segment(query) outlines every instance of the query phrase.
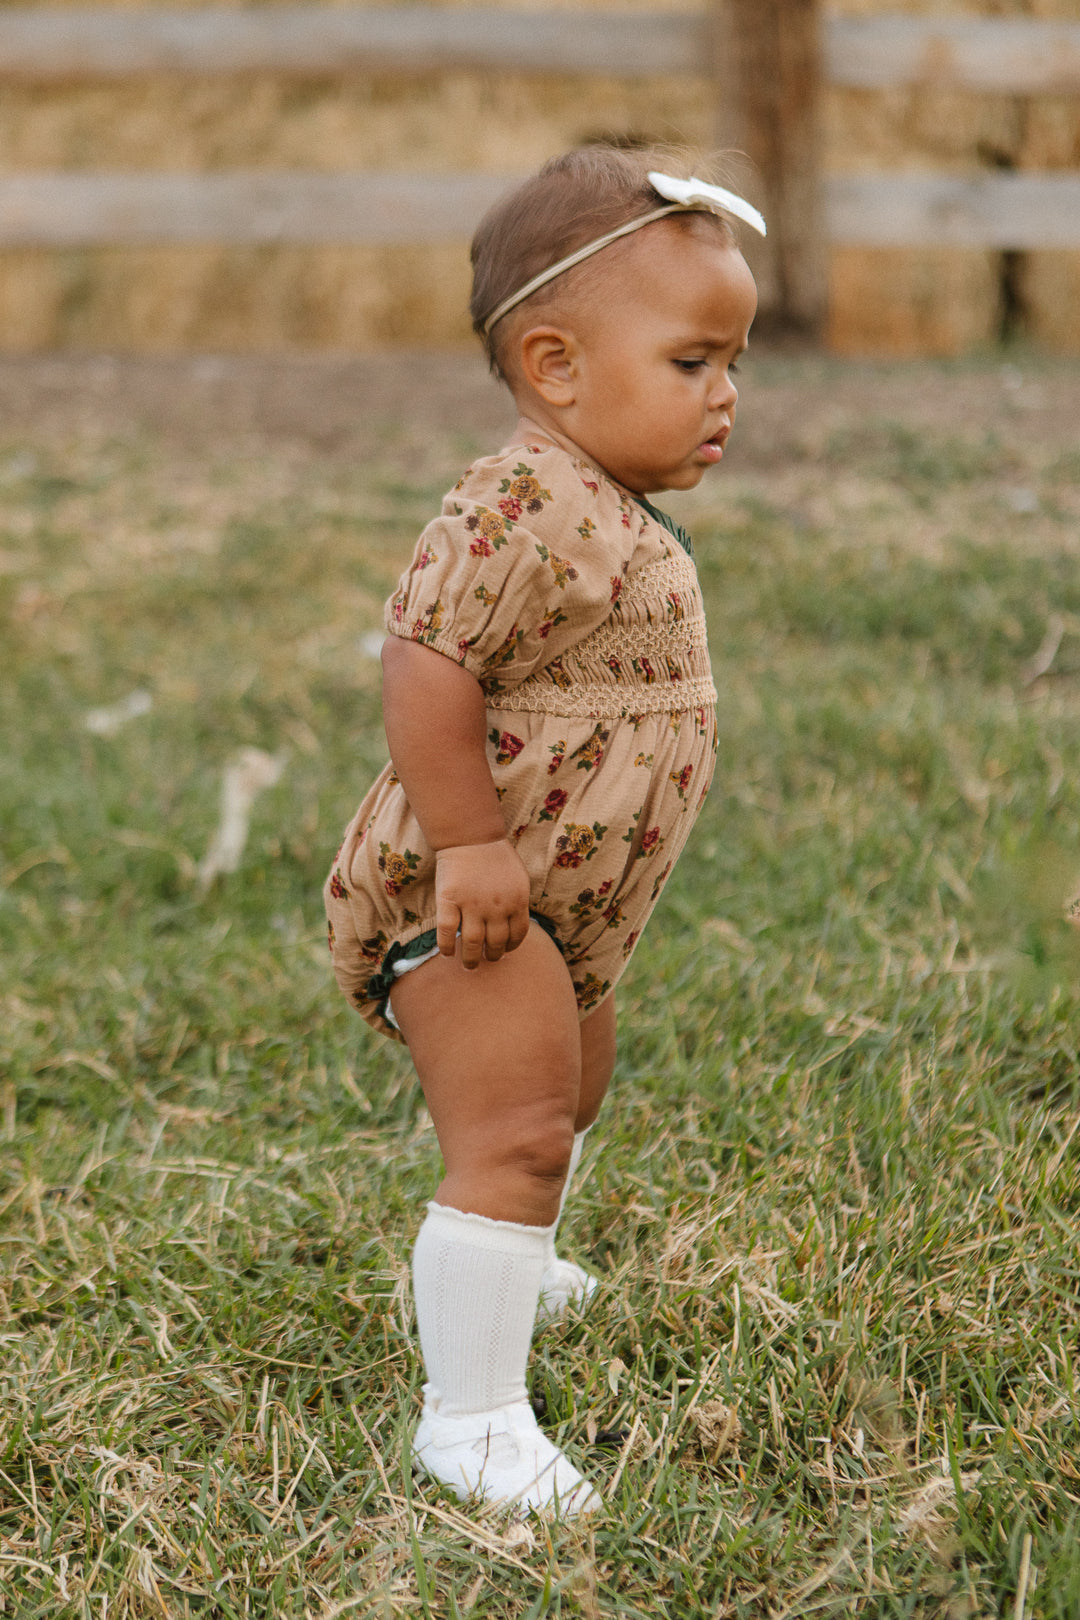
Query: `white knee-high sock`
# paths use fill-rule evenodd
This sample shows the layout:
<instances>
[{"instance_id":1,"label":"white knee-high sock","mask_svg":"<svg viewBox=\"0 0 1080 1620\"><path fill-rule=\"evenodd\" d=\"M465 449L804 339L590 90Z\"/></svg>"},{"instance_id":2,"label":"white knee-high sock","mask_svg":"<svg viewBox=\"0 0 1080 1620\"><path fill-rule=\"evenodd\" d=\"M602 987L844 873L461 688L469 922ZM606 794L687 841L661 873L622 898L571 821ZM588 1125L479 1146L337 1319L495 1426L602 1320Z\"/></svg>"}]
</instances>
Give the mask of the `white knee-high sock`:
<instances>
[{"instance_id":1,"label":"white knee-high sock","mask_svg":"<svg viewBox=\"0 0 1080 1620\"><path fill-rule=\"evenodd\" d=\"M486 1412L527 1399L525 1373L547 1250L554 1228L528 1226L467 1213L431 1201L417 1238L413 1259L414 1294L422 1353L427 1374L426 1405L446 1417Z\"/></svg>"}]
</instances>

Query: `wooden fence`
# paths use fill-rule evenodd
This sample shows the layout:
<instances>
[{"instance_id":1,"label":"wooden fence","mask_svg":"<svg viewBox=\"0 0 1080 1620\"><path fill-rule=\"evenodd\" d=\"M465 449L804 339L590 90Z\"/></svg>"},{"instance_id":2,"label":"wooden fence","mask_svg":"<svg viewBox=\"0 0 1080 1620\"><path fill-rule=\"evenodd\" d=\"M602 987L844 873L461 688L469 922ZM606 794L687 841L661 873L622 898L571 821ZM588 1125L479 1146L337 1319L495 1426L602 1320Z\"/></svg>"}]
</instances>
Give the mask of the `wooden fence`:
<instances>
[{"instance_id":1,"label":"wooden fence","mask_svg":"<svg viewBox=\"0 0 1080 1620\"><path fill-rule=\"evenodd\" d=\"M315 6L185 11L0 10L0 83L122 80L138 75L330 75L468 70L567 75L710 74L715 82L719 138L746 150L756 172L756 196L770 216L769 274L774 312L806 327L821 322L825 299L824 257L830 245L886 247L949 246L1003 250L1080 249L1080 173L987 170L961 175L927 172L822 174L817 133L822 86L888 90L907 85L1016 94L1080 94L1080 21L885 15L822 19L816 0L722 0L694 12L449 10L409 5L389 9ZM0 249L117 246L153 243L406 243L461 238L514 175L505 174L308 173L258 170L210 173L44 172L0 175Z\"/></svg>"}]
</instances>

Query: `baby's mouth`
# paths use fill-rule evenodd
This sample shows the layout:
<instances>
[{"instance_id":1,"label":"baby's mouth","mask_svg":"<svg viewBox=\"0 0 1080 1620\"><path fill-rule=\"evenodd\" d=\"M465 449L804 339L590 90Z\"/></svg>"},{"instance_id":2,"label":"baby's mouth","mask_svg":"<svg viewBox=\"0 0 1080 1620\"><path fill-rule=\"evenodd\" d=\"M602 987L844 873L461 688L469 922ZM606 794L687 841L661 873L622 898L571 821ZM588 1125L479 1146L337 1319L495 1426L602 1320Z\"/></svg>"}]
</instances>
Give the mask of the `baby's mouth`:
<instances>
[{"instance_id":1,"label":"baby's mouth","mask_svg":"<svg viewBox=\"0 0 1080 1620\"><path fill-rule=\"evenodd\" d=\"M719 462L724 456L724 446L729 440L732 424L728 421L723 421L714 434L703 440L698 446L698 456L709 462Z\"/></svg>"}]
</instances>

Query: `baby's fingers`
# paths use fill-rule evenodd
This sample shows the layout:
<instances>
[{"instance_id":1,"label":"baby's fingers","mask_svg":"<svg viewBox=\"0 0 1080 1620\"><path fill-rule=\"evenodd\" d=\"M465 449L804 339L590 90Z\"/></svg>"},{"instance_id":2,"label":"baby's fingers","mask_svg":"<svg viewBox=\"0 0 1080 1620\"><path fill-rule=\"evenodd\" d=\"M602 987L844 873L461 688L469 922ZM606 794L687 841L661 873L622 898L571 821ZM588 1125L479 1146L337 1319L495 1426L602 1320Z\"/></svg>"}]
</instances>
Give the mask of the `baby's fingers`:
<instances>
[{"instance_id":1,"label":"baby's fingers","mask_svg":"<svg viewBox=\"0 0 1080 1620\"><path fill-rule=\"evenodd\" d=\"M523 908L519 911L511 914L508 923L508 930L506 946L506 952L512 952L520 946L528 935L530 923L530 916L527 908Z\"/></svg>"},{"instance_id":2,"label":"baby's fingers","mask_svg":"<svg viewBox=\"0 0 1080 1620\"><path fill-rule=\"evenodd\" d=\"M485 929L483 917L463 913L461 928L461 955L462 965L467 969L476 969L484 955L485 937Z\"/></svg>"},{"instance_id":3,"label":"baby's fingers","mask_svg":"<svg viewBox=\"0 0 1080 1620\"><path fill-rule=\"evenodd\" d=\"M528 930L529 878L519 856L508 842L487 845L454 847L437 852L436 905L438 949L447 956L454 954L455 939L460 933L462 965L474 970L484 958L494 963L521 943Z\"/></svg>"},{"instance_id":4,"label":"baby's fingers","mask_svg":"<svg viewBox=\"0 0 1080 1620\"><path fill-rule=\"evenodd\" d=\"M436 923L436 941L439 952L446 957L455 955L458 931L461 923L461 912L457 905L440 898L437 904Z\"/></svg>"},{"instance_id":5,"label":"baby's fingers","mask_svg":"<svg viewBox=\"0 0 1080 1620\"><path fill-rule=\"evenodd\" d=\"M505 918L489 919L487 924L484 951L484 955L487 960L493 962L498 961L504 954L509 947L509 927Z\"/></svg>"}]
</instances>

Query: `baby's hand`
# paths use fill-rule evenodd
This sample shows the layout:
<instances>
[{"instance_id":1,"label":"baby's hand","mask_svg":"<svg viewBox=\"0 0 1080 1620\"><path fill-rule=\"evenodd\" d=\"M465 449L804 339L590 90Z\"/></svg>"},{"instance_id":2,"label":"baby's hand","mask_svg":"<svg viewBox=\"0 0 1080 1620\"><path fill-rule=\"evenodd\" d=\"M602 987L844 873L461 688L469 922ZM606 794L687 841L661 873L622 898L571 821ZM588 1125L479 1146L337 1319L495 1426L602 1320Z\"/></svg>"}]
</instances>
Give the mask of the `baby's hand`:
<instances>
[{"instance_id":1,"label":"baby's hand","mask_svg":"<svg viewBox=\"0 0 1080 1620\"><path fill-rule=\"evenodd\" d=\"M461 936L461 957L464 968L475 969L482 958L495 962L522 943L528 931L530 883L526 869L515 848L506 839L491 843L455 846L436 852L436 918L438 950L445 956L454 956L459 928Z\"/></svg>"}]
</instances>

